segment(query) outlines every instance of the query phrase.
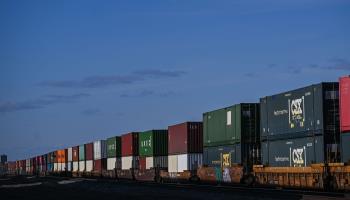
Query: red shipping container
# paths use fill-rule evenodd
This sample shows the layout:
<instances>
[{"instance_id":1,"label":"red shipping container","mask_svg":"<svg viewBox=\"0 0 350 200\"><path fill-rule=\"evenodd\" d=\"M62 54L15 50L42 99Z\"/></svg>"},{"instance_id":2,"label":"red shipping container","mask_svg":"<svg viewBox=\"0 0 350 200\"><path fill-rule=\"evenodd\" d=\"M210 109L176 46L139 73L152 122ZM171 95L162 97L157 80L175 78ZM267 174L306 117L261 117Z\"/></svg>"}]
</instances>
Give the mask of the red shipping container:
<instances>
[{"instance_id":1,"label":"red shipping container","mask_svg":"<svg viewBox=\"0 0 350 200\"><path fill-rule=\"evenodd\" d=\"M202 153L203 151L203 126L202 122L187 122L183 123L171 126L168 127L168 154L171 155L181 154L196 153Z\"/></svg>"},{"instance_id":2,"label":"red shipping container","mask_svg":"<svg viewBox=\"0 0 350 200\"><path fill-rule=\"evenodd\" d=\"M99 172L102 171L107 170L107 158L102 158L104 159L94 160L93 163L93 171Z\"/></svg>"},{"instance_id":3,"label":"red shipping container","mask_svg":"<svg viewBox=\"0 0 350 200\"><path fill-rule=\"evenodd\" d=\"M121 136L122 150L122 156L138 156L139 153L138 148L139 150L138 134L137 132L133 132Z\"/></svg>"},{"instance_id":4,"label":"red shipping container","mask_svg":"<svg viewBox=\"0 0 350 200\"><path fill-rule=\"evenodd\" d=\"M340 126L341 132L350 132L350 76L346 77L344 77L340 78L340 99Z\"/></svg>"},{"instance_id":5,"label":"red shipping container","mask_svg":"<svg viewBox=\"0 0 350 200\"><path fill-rule=\"evenodd\" d=\"M85 150L86 158L84 159L89 160L93 160L93 143L87 143L89 144L85 144Z\"/></svg>"},{"instance_id":6,"label":"red shipping container","mask_svg":"<svg viewBox=\"0 0 350 200\"><path fill-rule=\"evenodd\" d=\"M145 170L146 168L146 157L139 157L139 169L141 170Z\"/></svg>"},{"instance_id":7,"label":"red shipping container","mask_svg":"<svg viewBox=\"0 0 350 200\"><path fill-rule=\"evenodd\" d=\"M72 148L72 160L75 161L79 161L79 146L76 146Z\"/></svg>"}]
</instances>

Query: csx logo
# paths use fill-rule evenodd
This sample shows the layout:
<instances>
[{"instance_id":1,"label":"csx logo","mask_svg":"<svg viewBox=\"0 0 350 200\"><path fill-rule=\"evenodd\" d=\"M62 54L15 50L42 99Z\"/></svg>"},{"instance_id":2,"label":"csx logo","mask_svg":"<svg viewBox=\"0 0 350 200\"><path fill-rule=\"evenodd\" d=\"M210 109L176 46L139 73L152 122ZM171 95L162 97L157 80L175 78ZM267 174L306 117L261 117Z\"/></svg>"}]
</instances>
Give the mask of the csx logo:
<instances>
[{"instance_id":1,"label":"csx logo","mask_svg":"<svg viewBox=\"0 0 350 200\"><path fill-rule=\"evenodd\" d=\"M298 149L293 149L292 156L293 163L297 165L303 165L304 163L303 155L304 153L304 149L302 148L296 148Z\"/></svg>"},{"instance_id":2,"label":"csx logo","mask_svg":"<svg viewBox=\"0 0 350 200\"><path fill-rule=\"evenodd\" d=\"M298 99L292 100L291 105L291 111L292 115L301 115L303 112L302 107L303 99L299 98L301 99Z\"/></svg>"}]
</instances>

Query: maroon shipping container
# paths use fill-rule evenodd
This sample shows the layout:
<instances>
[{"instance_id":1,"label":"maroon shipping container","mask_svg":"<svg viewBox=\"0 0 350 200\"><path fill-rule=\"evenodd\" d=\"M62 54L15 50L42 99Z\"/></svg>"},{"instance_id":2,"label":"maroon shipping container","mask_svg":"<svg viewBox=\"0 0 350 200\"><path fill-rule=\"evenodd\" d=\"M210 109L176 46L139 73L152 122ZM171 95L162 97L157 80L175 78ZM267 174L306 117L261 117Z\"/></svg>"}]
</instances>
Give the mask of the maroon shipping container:
<instances>
[{"instance_id":1,"label":"maroon shipping container","mask_svg":"<svg viewBox=\"0 0 350 200\"><path fill-rule=\"evenodd\" d=\"M75 161L79 161L79 146L76 146L72 148L72 160Z\"/></svg>"},{"instance_id":2,"label":"maroon shipping container","mask_svg":"<svg viewBox=\"0 0 350 200\"><path fill-rule=\"evenodd\" d=\"M203 151L203 126L202 122L187 122L183 123L171 126L168 127L168 154L171 155L181 154L196 153L202 153Z\"/></svg>"},{"instance_id":3,"label":"maroon shipping container","mask_svg":"<svg viewBox=\"0 0 350 200\"><path fill-rule=\"evenodd\" d=\"M54 163L58 163L58 151L54 151L53 154L53 159L54 157L53 161L54 159Z\"/></svg>"},{"instance_id":4,"label":"maroon shipping container","mask_svg":"<svg viewBox=\"0 0 350 200\"><path fill-rule=\"evenodd\" d=\"M145 170L146 168L146 157L139 157L139 169L141 170Z\"/></svg>"},{"instance_id":5,"label":"maroon shipping container","mask_svg":"<svg viewBox=\"0 0 350 200\"><path fill-rule=\"evenodd\" d=\"M93 162L93 171L98 171L96 172L100 171L107 170L107 159L105 158L97 160L95 160Z\"/></svg>"},{"instance_id":6,"label":"maroon shipping container","mask_svg":"<svg viewBox=\"0 0 350 200\"><path fill-rule=\"evenodd\" d=\"M346 77L344 77L340 78L340 84L339 88L340 92L340 124L341 132L350 132L350 76Z\"/></svg>"},{"instance_id":7,"label":"maroon shipping container","mask_svg":"<svg viewBox=\"0 0 350 200\"><path fill-rule=\"evenodd\" d=\"M88 160L93 160L93 143L87 143L89 144L85 144L85 155L86 155L85 159Z\"/></svg>"},{"instance_id":8,"label":"maroon shipping container","mask_svg":"<svg viewBox=\"0 0 350 200\"><path fill-rule=\"evenodd\" d=\"M121 136L122 150L122 156L138 156L139 152L139 148L138 135L140 133L134 132L133 132Z\"/></svg>"}]
</instances>

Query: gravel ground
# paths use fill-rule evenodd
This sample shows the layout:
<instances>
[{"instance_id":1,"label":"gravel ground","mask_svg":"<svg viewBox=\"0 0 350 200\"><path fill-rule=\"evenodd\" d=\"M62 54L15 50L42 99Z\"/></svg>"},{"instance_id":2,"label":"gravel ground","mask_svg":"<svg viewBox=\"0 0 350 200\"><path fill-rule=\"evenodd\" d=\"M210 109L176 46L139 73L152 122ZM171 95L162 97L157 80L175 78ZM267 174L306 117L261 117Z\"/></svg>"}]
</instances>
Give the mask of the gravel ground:
<instances>
[{"instance_id":1,"label":"gravel ground","mask_svg":"<svg viewBox=\"0 0 350 200\"><path fill-rule=\"evenodd\" d=\"M346 198L340 198L309 195L304 195L297 192L289 191L266 189L244 188L239 188L223 187L174 184L166 184L144 183L128 181L97 180L93 179L82 179L78 178L74 179L54 177L46 177L42 178L34 177L13 177L0 179L0 199L59 199L59 200L66 199L115 199L120 200L125 199L129 200L134 199L146 200L150 199L155 200L159 199L164 200L172 200L213 199L253 199L283 199L287 200L292 199L348 199Z\"/></svg>"}]
</instances>

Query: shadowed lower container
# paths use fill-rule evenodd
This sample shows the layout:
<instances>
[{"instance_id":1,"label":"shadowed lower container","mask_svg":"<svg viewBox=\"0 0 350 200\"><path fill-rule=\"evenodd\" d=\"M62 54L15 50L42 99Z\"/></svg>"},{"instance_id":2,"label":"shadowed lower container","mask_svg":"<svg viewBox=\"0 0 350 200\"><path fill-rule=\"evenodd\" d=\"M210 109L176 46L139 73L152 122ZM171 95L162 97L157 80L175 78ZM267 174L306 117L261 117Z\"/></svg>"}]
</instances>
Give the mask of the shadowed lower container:
<instances>
[{"instance_id":1,"label":"shadowed lower container","mask_svg":"<svg viewBox=\"0 0 350 200\"><path fill-rule=\"evenodd\" d=\"M168 127L168 154L170 155L181 154L202 153L203 151L203 126L202 122L186 122L184 123L183 123L171 126Z\"/></svg>"}]
</instances>

